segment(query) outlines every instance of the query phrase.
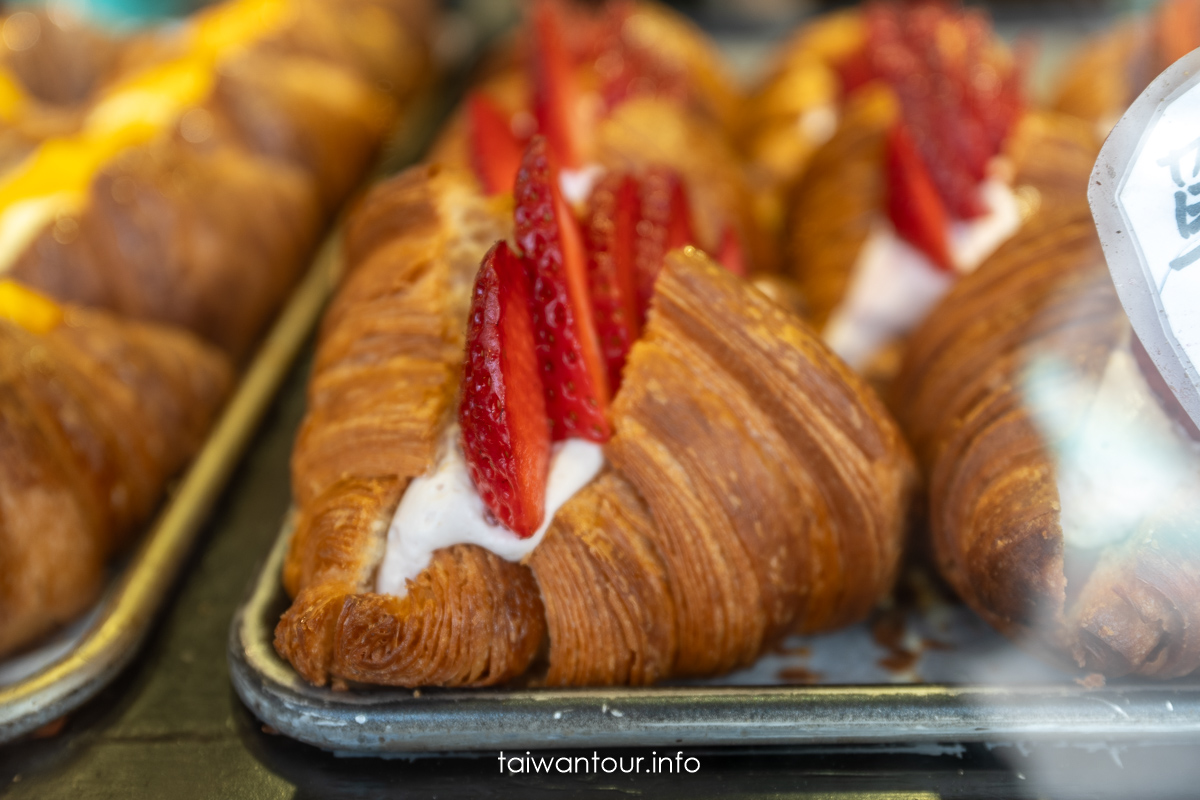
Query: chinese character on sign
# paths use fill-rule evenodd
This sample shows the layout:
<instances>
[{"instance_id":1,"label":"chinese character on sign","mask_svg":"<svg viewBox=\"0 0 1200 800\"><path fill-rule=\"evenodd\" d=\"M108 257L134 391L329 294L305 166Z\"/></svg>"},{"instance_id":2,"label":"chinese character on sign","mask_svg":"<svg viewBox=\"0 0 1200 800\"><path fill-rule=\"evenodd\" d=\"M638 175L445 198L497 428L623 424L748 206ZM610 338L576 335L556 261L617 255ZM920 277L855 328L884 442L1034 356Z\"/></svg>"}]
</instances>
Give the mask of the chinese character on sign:
<instances>
[{"instance_id":1,"label":"chinese character on sign","mask_svg":"<svg viewBox=\"0 0 1200 800\"><path fill-rule=\"evenodd\" d=\"M1158 165L1169 167L1172 179L1177 187L1175 194L1175 220L1180 236L1186 240L1200 232L1200 197L1196 202L1189 204L1189 195L1194 198L1200 195L1200 137L1158 160ZM1169 262L1170 269L1161 281L1164 285L1170 273L1184 268L1200 259L1200 240L1185 243L1176 257Z\"/></svg>"}]
</instances>

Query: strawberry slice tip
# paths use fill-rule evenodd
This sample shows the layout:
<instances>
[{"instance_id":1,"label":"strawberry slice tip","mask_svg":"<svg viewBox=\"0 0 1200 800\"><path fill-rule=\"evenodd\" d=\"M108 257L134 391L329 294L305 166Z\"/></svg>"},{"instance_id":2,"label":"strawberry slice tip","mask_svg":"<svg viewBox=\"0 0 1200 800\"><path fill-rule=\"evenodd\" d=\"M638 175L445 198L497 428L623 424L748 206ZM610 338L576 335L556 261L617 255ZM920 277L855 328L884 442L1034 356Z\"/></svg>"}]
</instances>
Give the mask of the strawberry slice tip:
<instances>
[{"instance_id":1,"label":"strawberry slice tip","mask_svg":"<svg viewBox=\"0 0 1200 800\"><path fill-rule=\"evenodd\" d=\"M476 92L470 95L467 101L468 136L471 165L488 195L495 195L512 191L514 180L521 160L522 146L511 128L509 117L486 95Z\"/></svg>"},{"instance_id":2,"label":"strawberry slice tip","mask_svg":"<svg viewBox=\"0 0 1200 800\"><path fill-rule=\"evenodd\" d=\"M543 522L550 453L550 441L543 391L535 350L528 279L521 261L500 241L486 254L474 285L468 327L459 412L462 442L468 472L487 508L497 519L523 539L533 535Z\"/></svg>"},{"instance_id":3,"label":"strawberry slice tip","mask_svg":"<svg viewBox=\"0 0 1200 800\"><path fill-rule=\"evenodd\" d=\"M736 228L730 225L724 229L716 260L730 272L741 277L745 277L747 272L744 252Z\"/></svg>"},{"instance_id":4,"label":"strawberry slice tip","mask_svg":"<svg viewBox=\"0 0 1200 800\"><path fill-rule=\"evenodd\" d=\"M903 122L895 124L889 132L886 143L887 195L888 214L899 236L927 255L936 267L948 271L953 269L947 242L948 214L935 185Z\"/></svg>"},{"instance_id":5,"label":"strawberry slice tip","mask_svg":"<svg viewBox=\"0 0 1200 800\"><path fill-rule=\"evenodd\" d=\"M582 161L582 148L574 118L579 98L579 90L576 83L575 67L567 46L567 37L563 21L563 11L555 0L538 0L532 10L533 51L529 58L533 89L533 111L539 133L546 137L558 163L565 168L577 168Z\"/></svg>"},{"instance_id":6,"label":"strawberry slice tip","mask_svg":"<svg viewBox=\"0 0 1200 800\"><path fill-rule=\"evenodd\" d=\"M605 412L609 396L606 372L592 315L584 245L580 229L558 186L558 172L545 137L534 136L524 155L515 188L515 235L522 252L532 292L532 314L537 355L541 369L552 439L582 438L603 442L611 435Z\"/></svg>"}]
</instances>

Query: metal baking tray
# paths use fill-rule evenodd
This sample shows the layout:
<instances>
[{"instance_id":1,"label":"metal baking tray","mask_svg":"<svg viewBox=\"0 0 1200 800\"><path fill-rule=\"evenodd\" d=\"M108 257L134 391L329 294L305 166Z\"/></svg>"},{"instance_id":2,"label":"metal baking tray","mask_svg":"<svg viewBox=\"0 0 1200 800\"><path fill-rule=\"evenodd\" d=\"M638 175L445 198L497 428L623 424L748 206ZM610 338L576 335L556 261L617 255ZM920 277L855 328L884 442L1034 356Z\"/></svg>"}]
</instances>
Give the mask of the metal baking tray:
<instances>
[{"instance_id":1,"label":"metal baking tray","mask_svg":"<svg viewBox=\"0 0 1200 800\"><path fill-rule=\"evenodd\" d=\"M288 603L279 575L292 528L289 519L231 627L227 656L237 695L259 719L286 736L338 753L379 756L416 753L517 750L539 748L808 745L912 745L969 742L1057 742L1200 741L1200 682L1120 683L1097 689L1084 687L1018 649L959 604L943 602L884 612L873 620L834 634L792 638L748 669L708 681L647 688L435 690L355 689L340 691L310 686L273 649L274 627Z\"/></svg>"},{"instance_id":2,"label":"metal baking tray","mask_svg":"<svg viewBox=\"0 0 1200 800\"><path fill-rule=\"evenodd\" d=\"M91 610L31 651L0 662L0 743L14 740L65 715L97 694L133 659L180 570L207 515L230 476L286 374L304 346L338 280L341 261L339 221L318 250L307 272L270 328L197 456L174 486L134 551L114 565L109 587ZM446 112L447 99L432 85L408 104L372 170L372 179L414 161Z\"/></svg>"}]
</instances>

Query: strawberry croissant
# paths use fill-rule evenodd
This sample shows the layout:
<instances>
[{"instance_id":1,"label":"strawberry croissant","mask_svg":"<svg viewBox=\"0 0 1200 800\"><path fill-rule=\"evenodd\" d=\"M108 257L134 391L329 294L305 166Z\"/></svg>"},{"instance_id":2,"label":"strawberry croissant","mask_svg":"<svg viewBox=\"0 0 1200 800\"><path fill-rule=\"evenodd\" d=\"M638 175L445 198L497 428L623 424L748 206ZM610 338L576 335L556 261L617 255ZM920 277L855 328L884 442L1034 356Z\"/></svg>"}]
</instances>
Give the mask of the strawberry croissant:
<instances>
[{"instance_id":1,"label":"strawberry croissant","mask_svg":"<svg viewBox=\"0 0 1200 800\"><path fill-rule=\"evenodd\" d=\"M277 626L276 647L308 681L450 686L493 685L527 674L540 651L547 663L528 678L552 685L644 684L675 676L715 674L745 665L791 630L826 630L860 619L890 587L896 570L914 467L907 449L879 400L793 316L695 248L673 249L655 266L647 308L642 307L630 219L645 188L626 176L595 186L577 216L561 198L550 140L537 136L522 155L513 209L486 196L471 173L442 167L416 167L375 189L348 224L349 272L322 330L305 419L292 462L299 516L283 575L294 601Z\"/></svg>"},{"instance_id":2,"label":"strawberry croissant","mask_svg":"<svg viewBox=\"0 0 1200 800\"><path fill-rule=\"evenodd\" d=\"M592 182L616 172L674 184L692 213L686 241L715 254L723 245L747 267L762 269L774 266L773 246L752 215L752 195L735 151L733 130L740 116L738 97L710 45L687 23L665 9L646 3L613 2L598 10L562 0L541 0L530 5L528 18L511 50L502 54L502 64L469 95L460 113L434 146L431 161L470 168L488 195L511 193L522 153L534 135L544 136L551 155L564 169L564 193L569 204L582 203Z\"/></svg>"},{"instance_id":3,"label":"strawberry croissant","mask_svg":"<svg viewBox=\"0 0 1200 800\"><path fill-rule=\"evenodd\" d=\"M882 381L893 373L905 337L958 277L973 270L1038 210L1082 193L1098 146L1088 127L1061 116L1023 111L1018 64L993 35L983 14L936 2L901 3L876 2L819 22L797 36L752 105L758 136L750 145L760 177L787 201L774 211L784 231L787 268L801 285L822 338L853 366Z\"/></svg>"}]
</instances>

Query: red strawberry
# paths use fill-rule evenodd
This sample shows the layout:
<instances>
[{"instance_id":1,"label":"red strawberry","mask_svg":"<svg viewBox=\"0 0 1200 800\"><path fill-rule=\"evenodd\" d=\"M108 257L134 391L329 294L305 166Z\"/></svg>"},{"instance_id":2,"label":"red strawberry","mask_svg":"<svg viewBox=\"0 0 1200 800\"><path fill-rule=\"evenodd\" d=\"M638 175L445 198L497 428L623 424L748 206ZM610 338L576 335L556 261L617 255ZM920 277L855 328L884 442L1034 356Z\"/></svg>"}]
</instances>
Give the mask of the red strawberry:
<instances>
[{"instance_id":1,"label":"red strawberry","mask_svg":"<svg viewBox=\"0 0 1200 800\"><path fill-rule=\"evenodd\" d=\"M635 177L611 172L597 184L589 200L589 215L587 232L589 285L597 333L607 370L608 384L614 392L620 383L621 372L630 348L639 335L639 318L634 263L634 238L638 215L638 185Z\"/></svg>"},{"instance_id":2,"label":"red strawberry","mask_svg":"<svg viewBox=\"0 0 1200 800\"><path fill-rule=\"evenodd\" d=\"M872 81L876 76L873 71L871 62L865 46L854 51L833 66L840 79L841 88L843 97L848 96L858 89Z\"/></svg>"},{"instance_id":3,"label":"red strawberry","mask_svg":"<svg viewBox=\"0 0 1200 800\"><path fill-rule=\"evenodd\" d=\"M562 18L562 11L554 0L538 0L532 10L533 51L530 55L533 89L533 110L539 133L546 137L559 166L576 169L582 162L582 148L573 118L579 95L573 63L567 45L567 37Z\"/></svg>"},{"instance_id":4,"label":"red strawberry","mask_svg":"<svg viewBox=\"0 0 1200 800\"><path fill-rule=\"evenodd\" d=\"M601 93L607 109L612 110L625 101L637 96L650 96L672 99L679 103L687 103L690 93L690 88L686 72L681 65L663 58L652 50L647 42L634 40L629 34L625 23L632 14L636 13L636 7L631 2L610 2L605 5L606 48L595 61L601 84Z\"/></svg>"},{"instance_id":5,"label":"red strawberry","mask_svg":"<svg viewBox=\"0 0 1200 800\"><path fill-rule=\"evenodd\" d=\"M553 440L579 437L604 442L611 433L605 413L609 396L605 368L592 317L584 246L578 225L559 189L557 165L553 163L547 139L539 135L532 139L522 161L515 188L515 235L523 253L532 291L532 313L538 358L541 368Z\"/></svg>"},{"instance_id":6,"label":"red strawberry","mask_svg":"<svg viewBox=\"0 0 1200 800\"><path fill-rule=\"evenodd\" d=\"M964 220L986 213L977 185L986 177L988 163L1000 150L1021 108L1018 70L988 60L991 34L987 18L978 12L960 9L941 2L917 2L909 4L877 3L864 10L868 41L862 52L867 67L852 58L843 70L843 80L848 90L868 74L888 83L900 99L903 119L928 174L949 214Z\"/></svg>"},{"instance_id":7,"label":"red strawberry","mask_svg":"<svg viewBox=\"0 0 1200 800\"><path fill-rule=\"evenodd\" d=\"M948 215L936 188L904 124L898 122L888 134L886 148L887 190L887 206L889 215L898 235L926 254L936 266L949 271L953 269L948 250L946 238Z\"/></svg>"},{"instance_id":8,"label":"red strawberry","mask_svg":"<svg viewBox=\"0 0 1200 800\"><path fill-rule=\"evenodd\" d=\"M528 278L520 261L501 240L486 254L475 282L468 325L459 417L467 469L485 504L500 521L524 539L534 534L543 521L550 452L550 442L543 391L535 350Z\"/></svg>"},{"instance_id":9,"label":"red strawberry","mask_svg":"<svg viewBox=\"0 0 1200 800\"><path fill-rule=\"evenodd\" d=\"M725 228L717 254L717 261L729 271L738 276L745 277L747 273L743 249L736 229L730 225Z\"/></svg>"},{"instance_id":10,"label":"red strawberry","mask_svg":"<svg viewBox=\"0 0 1200 800\"><path fill-rule=\"evenodd\" d=\"M467 116L471 164L487 194L494 195L511 191L522 154L522 146L512 131L509 118L492 100L482 93L474 92L467 98Z\"/></svg>"},{"instance_id":11,"label":"red strawberry","mask_svg":"<svg viewBox=\"0 0 1200 800\"><path fill-rule=\"evenodd\" d=\"M689 207L682 180L674 171L664 167L651 167L641 181L641 218L637 224L635 246L635 265L638 288L638 299L640 314L644 318L665 255L671 249L694 243L694 236L691 228Z\"/></svg>"}]
</instances>

